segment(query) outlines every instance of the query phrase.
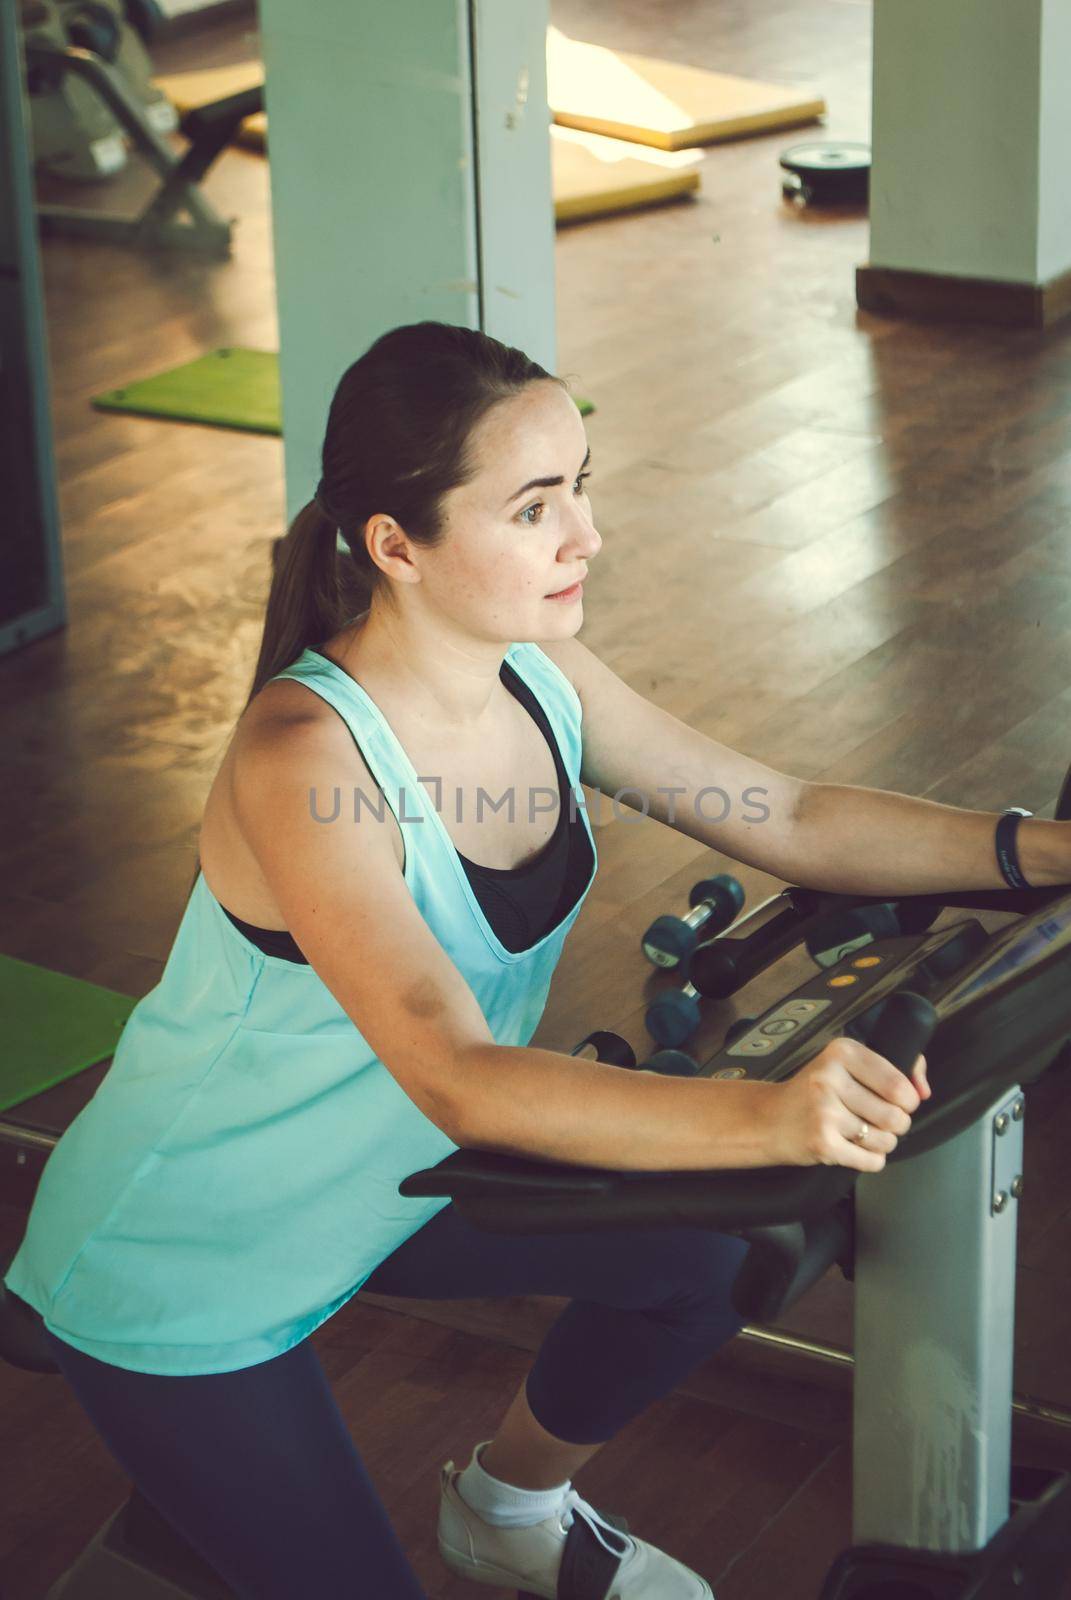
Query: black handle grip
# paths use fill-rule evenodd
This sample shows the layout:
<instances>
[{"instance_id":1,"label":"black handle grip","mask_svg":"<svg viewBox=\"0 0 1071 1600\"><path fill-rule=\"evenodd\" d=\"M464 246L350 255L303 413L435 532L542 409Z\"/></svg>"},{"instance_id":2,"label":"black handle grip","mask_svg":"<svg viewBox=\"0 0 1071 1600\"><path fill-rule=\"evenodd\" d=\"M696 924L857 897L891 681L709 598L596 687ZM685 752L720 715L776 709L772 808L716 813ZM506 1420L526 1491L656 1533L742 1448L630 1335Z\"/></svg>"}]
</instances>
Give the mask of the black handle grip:
<instances>
[{"instance_id":1,"label":"black handle grip","mask_svg":"<svg viewBox=\"0 0 1071 1600\"><path fill-rule=\"evenodd\" d=\"M938 1017L935 1008L927 998L910 990L902 989L888 997L869 1040L869 1047L908 1075L919 1055L923 1053L937 1025Z\"/></svg>"},{"instance_id":2,"label":"black handle grip","mask_svg":"<svg viewBox=\"0 0 1071 1600\"><path fill-rule=\"evenodd\" d=\"M759 972L774 962L799 942L802 916L799 906L786 897L784 906L752 932L733 935L720 935L699 945L693 952L687 965L687 980L703 995L709 998L724 998L734 993Z\"/></svg>"},{"instance_id":3,"label":"black handle grip","mask_svg":"<svg viewBox=\"0 0 1071 1600\"><path fill-rule=\"evenodd\" d=\"M735 925L741 931L717 936L699 945L692 955L688 967L687 978L701 994L710 998L724 998L734 993L804 940L811 928L821 926L827 918L850 911L859 905L859 897L792 886L752 913L760 924L749 932L752 916ZM773 911L779 906L775 913L762 920L760 913Z\"/></svg>"}]
</instances>

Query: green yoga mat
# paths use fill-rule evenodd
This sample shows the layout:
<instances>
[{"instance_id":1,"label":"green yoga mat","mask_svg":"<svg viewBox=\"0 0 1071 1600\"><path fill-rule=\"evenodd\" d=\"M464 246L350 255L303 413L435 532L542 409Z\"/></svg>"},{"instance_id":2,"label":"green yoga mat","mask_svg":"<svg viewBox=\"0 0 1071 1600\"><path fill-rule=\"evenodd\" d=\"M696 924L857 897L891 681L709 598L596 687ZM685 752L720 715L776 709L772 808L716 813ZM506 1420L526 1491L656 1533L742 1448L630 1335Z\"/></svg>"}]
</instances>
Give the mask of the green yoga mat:
<instances>
[{"instance_id":1,"label":"green yoga mat","mask_svg":"<svg viewBox=\"0 0 1071 1600\"><path fill-rule=\"evenodd\" d=\"M97 409L168 418L266 434L281 434L281 420L278 359L276 352L227 347L170 370L93 397L92 404Z\"/></svg>"},{"instance_id":2,"label":"green yoga mat","mask_svg":"<svg viewBox=\"0 0 1071 1600\"><path fill-rule=\"evenodd\" d=\"M282 431L277 352L235 348L221 349L171 370L92 397L92 404L97 409L180 420L253 432L280 435ZM591 401L579 397L576 402L582 416L595 410Z\"/></svg>"},{"instance_id":3,"label":"green yoga mat","mask_svg":"<svg viewBox=\"0 0 1071 1600\"><path fill-rule=\"evenodd\" d=\"M0 1016L4 1033L0 1053L0 1113L111 1056L136 998L14 958L0 955Z\"/></svg>"}]
</instances>

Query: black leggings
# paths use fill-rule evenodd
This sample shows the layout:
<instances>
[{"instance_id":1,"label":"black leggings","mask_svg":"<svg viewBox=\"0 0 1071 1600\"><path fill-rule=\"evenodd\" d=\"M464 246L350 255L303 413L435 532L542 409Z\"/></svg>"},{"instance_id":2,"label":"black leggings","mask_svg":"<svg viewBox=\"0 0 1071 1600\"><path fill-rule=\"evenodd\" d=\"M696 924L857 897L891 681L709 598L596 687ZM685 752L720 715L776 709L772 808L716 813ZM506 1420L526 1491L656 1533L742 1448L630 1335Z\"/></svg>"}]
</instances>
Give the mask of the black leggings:
<instances>
[{"instance_id":1,"label":"black leggings","mask_svg":"<svg viewBox=\"0 0 1071 1600\"><path fill-rule=\"evenodd\" d=\"M389 1595L395 1600L425 1599L345 1424L310 1340L258 1365L222 1373L184 1376L139 1373L101 1362L51 1336L55 1359L110 1452L145 1495L244 1600L294 1600L303 1595ZM538 1295L571 1297L542 1344L525 1384L528 1403L540 1426L564 1441L581 1444L605 1441L681 1381L743 1326L727 1295L747 1246L737 1238L688 1227L526 1236L488 1234L471 1227L449 1203L378 1267L362 1287L386 1295L438 1298Z\"/></svg>"}]
</instances>

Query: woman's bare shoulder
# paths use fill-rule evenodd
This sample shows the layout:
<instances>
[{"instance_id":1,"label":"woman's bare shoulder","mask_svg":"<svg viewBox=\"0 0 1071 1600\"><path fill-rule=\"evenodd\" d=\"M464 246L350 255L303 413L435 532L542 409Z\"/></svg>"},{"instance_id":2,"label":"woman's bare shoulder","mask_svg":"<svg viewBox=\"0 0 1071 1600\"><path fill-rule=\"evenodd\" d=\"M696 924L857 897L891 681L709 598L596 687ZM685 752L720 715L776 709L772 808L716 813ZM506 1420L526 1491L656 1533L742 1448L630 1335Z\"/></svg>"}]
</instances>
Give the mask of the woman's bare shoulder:
<instances>
[{"instance_id":1,"label":"woman's bare shoulder","mask_svg":"<svg viewBox=\"0 0 1071 1600\"><path fill-rule=\"evenodd\" d=\"M370 793L377 785L350 726L335 706L297 679L272 679L259 692L240 717L229 754L233 772L249 766L263 779L270 779L271 772L291 773L294 762L316 762L328 757L339 781L367 786Z\"/></svg>"},{"instance_id":2,"label":"woman's bare shoulder","mask_svg":"<svg viewBox=\"0 0 1071 1600\"><path fill-rule=\"evenodd\" d=\"M363 766L362 759L348 727L335 708L309 687L295 679L275 679L266 684L244 710L236 726L230 752L235 767L254 760L261 769L273 760L285 763L293 754L316 749L333 751L348 761Z\"/></svg>"},{"instance_id":3,"label":"woman's bare shoulder","mask_svg":"<svg viewBox=\"0 0 1071 1600\"><path fill-rule=\"evenodd\" d=\"M320 695L299 680L291 678L274 678L263 686L242 713L238 726L252 735L282 731L289 725L299 722L327 722L334 710Z\"/></svg>"}]
</instances>

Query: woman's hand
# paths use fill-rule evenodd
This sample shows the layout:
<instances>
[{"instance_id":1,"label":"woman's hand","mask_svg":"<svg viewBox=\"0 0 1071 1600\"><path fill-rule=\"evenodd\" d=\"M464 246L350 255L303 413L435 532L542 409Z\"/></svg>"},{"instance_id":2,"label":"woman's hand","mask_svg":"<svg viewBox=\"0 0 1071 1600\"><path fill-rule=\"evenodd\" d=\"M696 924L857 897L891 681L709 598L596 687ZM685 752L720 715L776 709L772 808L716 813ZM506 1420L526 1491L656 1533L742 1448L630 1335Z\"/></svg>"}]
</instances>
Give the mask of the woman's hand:
<instances>
[{"instance_id":1,"label":"woman's hand","mask_svg":"<svg viewBox=\"0 0 1071 1600\"><path fill-rule=\"evenodd\" d=\"M862 1043L843 1035L831 1041L813 1060L780 1087L784 1091L778 1105L774 1135L777 1163L793 1165L839 1165L865 1172L879 1172L899 1140L910 1128L912 1115L931 1094L924 1055L917 1058L910 1077ZM865 1122L869 1131L862 1144L856 1139Z\"/></svg>"}]
</instances>

